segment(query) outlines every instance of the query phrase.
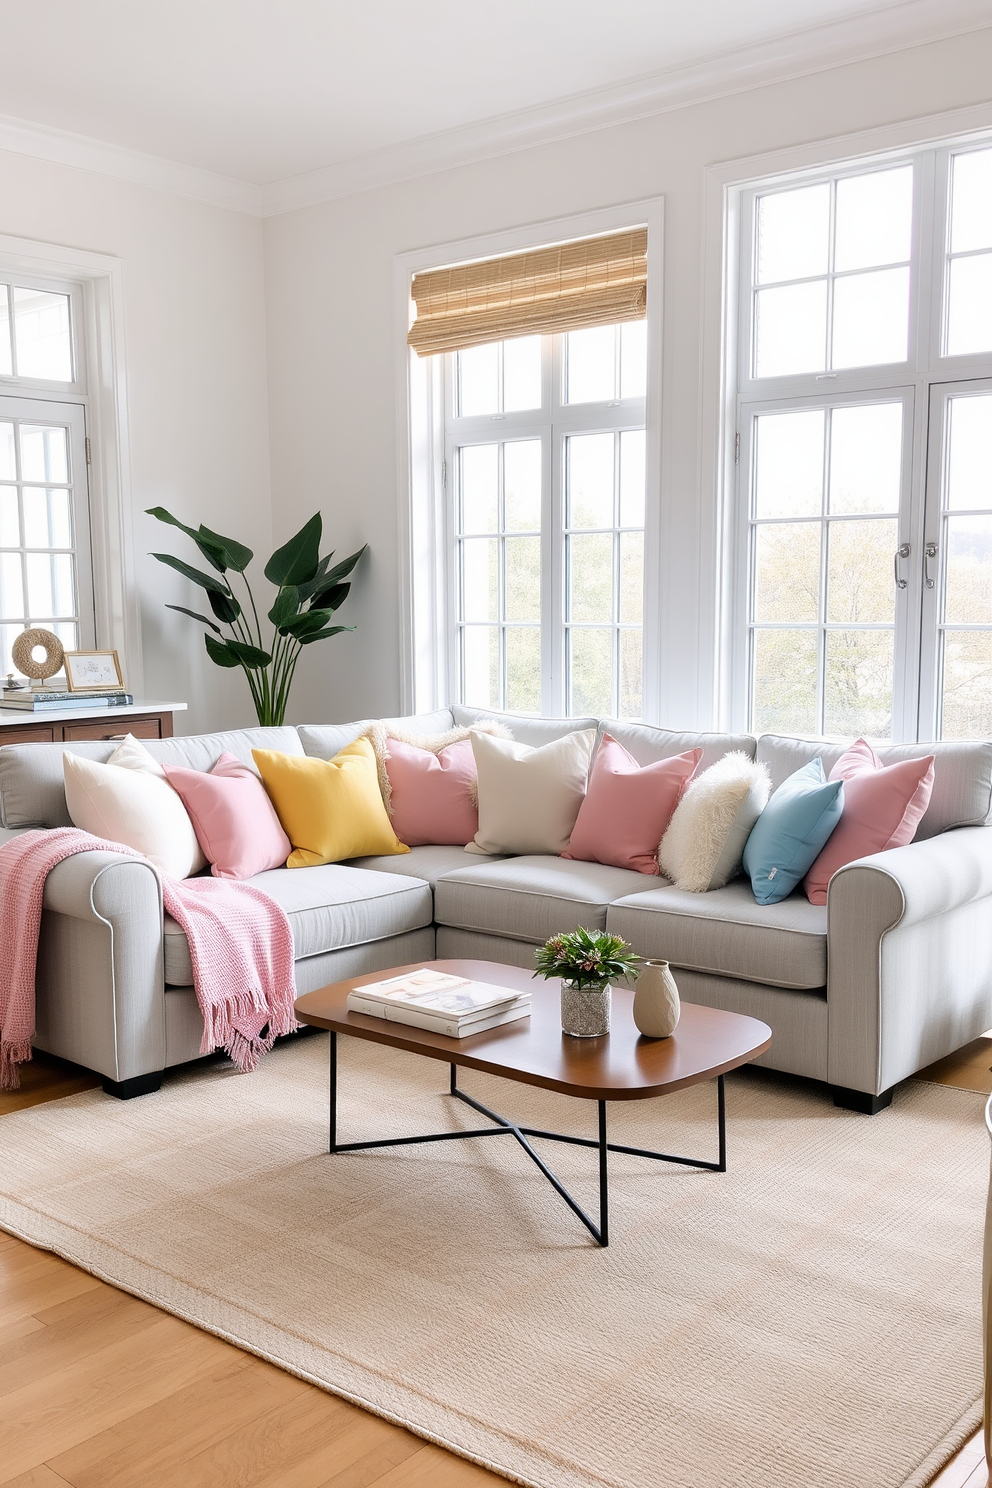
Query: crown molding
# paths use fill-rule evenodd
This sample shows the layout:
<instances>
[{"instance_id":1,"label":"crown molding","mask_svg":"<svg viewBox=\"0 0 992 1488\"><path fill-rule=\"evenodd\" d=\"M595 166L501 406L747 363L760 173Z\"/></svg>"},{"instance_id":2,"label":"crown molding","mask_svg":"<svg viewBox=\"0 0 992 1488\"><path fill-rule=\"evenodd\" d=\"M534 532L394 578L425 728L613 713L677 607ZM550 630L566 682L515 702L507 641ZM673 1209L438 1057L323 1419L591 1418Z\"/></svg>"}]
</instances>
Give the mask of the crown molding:
<instances>
[{"instance_id":1,"label":"crown molding","mask_svg":"<svg viewBox=\"0 0 992 1488\"><path fill-rule=\"evenodd\" d=\"M255 184L85 136L0 114L0 150L33 157L103 175L254 216L261 215L261 188Z\"/></svg>"},{"instance_id":2,"label":"crown molding","mask_svg":"<svg viewBox=\"0 0 992 1488\"><path fill-rule=\"evenodd\" d=\"M784 81L989 27L992 21L988 0L902 0L855 16L796 31L620 85L427 136L368 153L307 173L269 183L261 187L262 216L273 216L445 170Z\"/></svg>"},{"instance_id":3,"label":"crown molding","mask_svg":"<svg viewBox=\"0 0 992 1488\"><path fill-rule=\"evenodd\" d=\"M115 178L253 216L272 216L655 115L989 27L992 22L989 0L900 0L850 17L788 33L657 74L372 151L313 171L260 185L85 136L0 114L0 149Z\"/></svg>"}]
</instances>

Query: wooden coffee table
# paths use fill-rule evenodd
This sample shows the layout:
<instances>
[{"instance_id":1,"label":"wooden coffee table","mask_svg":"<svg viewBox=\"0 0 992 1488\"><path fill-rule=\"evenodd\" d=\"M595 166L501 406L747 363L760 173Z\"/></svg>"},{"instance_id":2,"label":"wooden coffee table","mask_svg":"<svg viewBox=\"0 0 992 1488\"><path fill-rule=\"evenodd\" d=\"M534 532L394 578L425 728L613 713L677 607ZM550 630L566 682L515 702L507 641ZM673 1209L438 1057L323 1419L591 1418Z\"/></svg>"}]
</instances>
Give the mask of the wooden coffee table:
<instances>
[{"instance_id":1,"label":"wooden coffee table","mask_svg":"<svg viewBox=\"0 0 992 1488\"><path fill-rule=\"evenodd\" d=\"M558 983L537 981L524 969L476 960L439 960L394 968L330 985L300 997L294 1006L300 1022L330 1030L330 1153L343 1153L386 1147L511 1134L602 1247L608 1244L608 1152L617 1152L719 1172L726 1172L726 1132L725 1073L750 1061L771 1045L771 1029L757 1019L684 1002L676 1032L666 1040L649 1040L639 1034L632 1020L632 992L614 988L610 1035L585 1040L562 1034ZM341 1033L446 1062L450 1067L449 1092L494 1123L483 1128L362 1142L337 1142L337 1035ZM533 994L531 1016L461 1039L349 1011L345 1001L351 989L424 966ZM716 1161L679 1156L612 1143L607 1140L607 1101L651 1098L714 1078L717 1082L718 1157ZM458 1066L598 1102L598 1139L584 1138L520 1126L489 1109L457 1086ZM531 1136L599 1150L599 1218L597 1224L574 1199L531 1145Z\"/></svg>"}]
</instances>

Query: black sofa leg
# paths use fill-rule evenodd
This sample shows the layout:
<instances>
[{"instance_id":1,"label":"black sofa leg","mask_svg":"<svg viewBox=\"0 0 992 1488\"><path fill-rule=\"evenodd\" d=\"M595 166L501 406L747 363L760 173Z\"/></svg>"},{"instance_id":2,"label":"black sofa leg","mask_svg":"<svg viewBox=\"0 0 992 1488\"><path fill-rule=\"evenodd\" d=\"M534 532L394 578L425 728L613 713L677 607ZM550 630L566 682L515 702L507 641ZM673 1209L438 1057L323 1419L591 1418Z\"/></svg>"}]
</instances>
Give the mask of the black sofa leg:
<instances>
[{"instance_id":1,"label":"black sofa leg","mask_svg":"<svg viewBox=\"0 0 992 1488\"><path fill-rule=\"evenodd\" d=\"M123 1081L115 1081L107 1077L102 1077L102 1087L105 1093L121 1100L128 1100L155 1092L161 1087L164 1069L140 1075Z\"/></svg>"},{"instance_id":2,"label":"black sofa leg","mask_svg":"<svg viewBox=\"0 0 992 1488\"><path fill-rule=\"evenodd\" d=\"M830 1086L834 1106L869 1115L875 1115L891 1104L895 1086L877 1095L842 1087Z\"/></svg>"}]
</instances>

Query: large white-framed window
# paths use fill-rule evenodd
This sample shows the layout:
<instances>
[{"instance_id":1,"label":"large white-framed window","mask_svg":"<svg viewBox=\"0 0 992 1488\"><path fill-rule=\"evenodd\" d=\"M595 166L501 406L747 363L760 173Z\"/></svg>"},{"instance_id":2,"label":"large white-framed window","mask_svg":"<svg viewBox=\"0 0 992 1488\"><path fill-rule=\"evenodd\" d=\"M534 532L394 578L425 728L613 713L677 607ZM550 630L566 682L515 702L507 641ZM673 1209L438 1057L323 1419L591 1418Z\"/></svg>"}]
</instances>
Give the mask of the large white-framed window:
<instances>
[{"instance_id":1,"label":"large white-framed window","mask_svg":"<svg viewBox=\"0 0 992 1488\"><path fill-rule=\"evenodd\" d=\"M660 639L660 407L663 216L660 198L400 255L396 259L396 332L404 347L398 361L399 515L403 548L403 705L418 712L460 700L507 711L658 717L662 663ZM521 336L464 351L420 358L406 349L412 276L445 263L460 264L628 230L647 224L648 319L546 336Z\"/></svg>"},{"instance_id":2,"label":"large white-framed window","mask_svg":"<svg viewBox=\"0 0 992 1488\"><path fill-rule=\"evenodd\" d=\"M140 608L134 573L126 370L123 331L123 268L119 258L0 234L0 667L10 669L9 647L16 633L29 623L56 630L67 646L116 648L133 691L142 687Z\"/></svg>"},{"instance_id":3,"label":"large white-framed window","mask_svg":"<svg viewBox=\"0 0 992 1488\"><path fill-rule=\"evenodd\" d=\"M992 403L992 135L769 179L743 188L737 199L740 239L732 295L738 307L732 432L736 457L731 676L733 715L752 729L905 739L955 738L992 734Z\"/></svg>"}]
</instances>

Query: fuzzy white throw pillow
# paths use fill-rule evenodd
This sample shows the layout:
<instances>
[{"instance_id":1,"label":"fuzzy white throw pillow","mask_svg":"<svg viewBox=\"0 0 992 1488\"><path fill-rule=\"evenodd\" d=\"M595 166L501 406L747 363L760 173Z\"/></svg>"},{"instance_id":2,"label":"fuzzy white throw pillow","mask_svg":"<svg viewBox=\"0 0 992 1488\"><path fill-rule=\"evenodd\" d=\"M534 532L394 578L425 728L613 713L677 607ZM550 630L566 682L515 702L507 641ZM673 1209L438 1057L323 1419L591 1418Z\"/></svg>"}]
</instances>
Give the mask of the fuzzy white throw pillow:
<instances>
[{"instance_id":1,"label":"fuzzy white throw pillow","mask_svg":"<svg viewBox=\"0 0 992 1488\"><path fill-rule=\"evenodd\" d=\"M771 780L766 767L751 760L744 752L736 751L729 753L691 782L676 809L659 848L658 859L661 870L679 889L700 893L723 886L740 871L746 840L768 800Z\"/></svg>"}]
</instances>

